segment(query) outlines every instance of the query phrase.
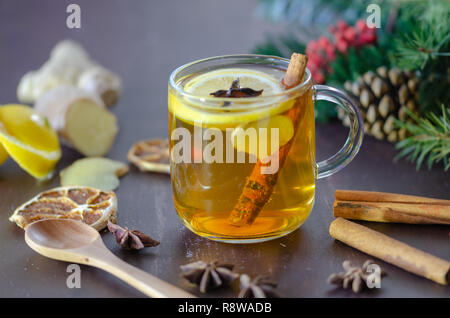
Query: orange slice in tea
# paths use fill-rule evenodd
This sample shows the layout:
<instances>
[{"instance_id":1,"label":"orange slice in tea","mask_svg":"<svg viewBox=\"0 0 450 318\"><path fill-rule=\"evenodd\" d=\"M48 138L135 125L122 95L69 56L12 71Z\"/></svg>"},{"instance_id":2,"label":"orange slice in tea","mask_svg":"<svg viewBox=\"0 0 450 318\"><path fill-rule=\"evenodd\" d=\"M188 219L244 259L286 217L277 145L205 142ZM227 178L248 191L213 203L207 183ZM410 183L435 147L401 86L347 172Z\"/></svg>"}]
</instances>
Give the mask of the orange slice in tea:
<instances>
[{"instance_id":1,"label":"orange slice in tea","mask_svg":"<svg viewBox=\"0 0 450 318\"><path fill-rule=\"evenodd\" d=\"M99 231L106 227L109 220L116 223L117 203L116 195L112 192L108 192L88 187L59 187L42 193L17 208L14 213L9 219L11 222L15 222L19 227L23 228L35 221L46 219L69 219L81 221L91 226Z\"/></svg>"},{"instance_id":2,"label":"orange slice in tea","mask_svg":"<svg viewBox=\"0 0 450 318\"><path fill-rule=\"evenodd\" d=\"M136 165L141 171L155 172L166 173L170 174L169 155L169 144L168 140L160 139L154 139L150 140L146 140L138 142L132 146L128 153L128 157L129 161Z\"/></svg>"}]
</instances>

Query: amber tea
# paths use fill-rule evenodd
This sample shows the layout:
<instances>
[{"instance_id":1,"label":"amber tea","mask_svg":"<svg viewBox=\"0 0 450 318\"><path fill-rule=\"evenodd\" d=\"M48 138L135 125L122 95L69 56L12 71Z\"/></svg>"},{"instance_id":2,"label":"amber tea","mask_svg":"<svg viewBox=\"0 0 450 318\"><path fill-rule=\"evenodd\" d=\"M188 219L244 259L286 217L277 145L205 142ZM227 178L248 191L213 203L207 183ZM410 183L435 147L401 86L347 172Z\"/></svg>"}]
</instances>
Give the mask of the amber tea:
<instances>
[{"instance_id":1,"label":"amber tea","mask_svg":"<svg viewBox=\"0 0 450 318\"><path fill-rule=\"evenodd\" d=\"M172 74L169 89L169 135L171 154L171 176L175 208L182 222L196 234L216 240L231 242L257 242L282 236L293 231L305 222L311 211L314 203L315 181L319 173L315 158L315 133L313 87L308 70L298 85L287 90L283 83L289 61L272 57L244 55L214 58L192 63L178 69Z\"/></svg>"}]
</instances>

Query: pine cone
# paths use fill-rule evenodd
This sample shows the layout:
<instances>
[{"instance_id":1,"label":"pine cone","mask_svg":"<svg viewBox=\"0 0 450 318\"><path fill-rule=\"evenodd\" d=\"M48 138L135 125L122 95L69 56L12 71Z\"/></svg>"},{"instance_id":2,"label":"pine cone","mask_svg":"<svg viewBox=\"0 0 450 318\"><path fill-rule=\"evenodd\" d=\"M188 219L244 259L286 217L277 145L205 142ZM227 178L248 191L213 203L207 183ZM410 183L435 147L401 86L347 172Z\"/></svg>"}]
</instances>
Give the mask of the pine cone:
<instances>
[{"instance_id":1,"label":"pine cone","mask_svg":"<svg viewBox=\"0 0 450 318\"><path fill-rule=\"evenodd\" d=\"M405 109L408 109L415 113L418 113L418 91L419 81L417 77L414 73L396 68L389 69L383 66L378 68L375 72L369 71L358 78L356 82L347 81L344 85L345 90L357 103L362 115L364 122L364 129L366 134L371 135L380 140L386 139L391 142L396 142L405 139L406 135L406 130L395 128L394 119L408 122ZM350 121L345 111L339 108L338 111L338 116L342 121L345 126L349 126Z\"/></svg>"}]
</instances>

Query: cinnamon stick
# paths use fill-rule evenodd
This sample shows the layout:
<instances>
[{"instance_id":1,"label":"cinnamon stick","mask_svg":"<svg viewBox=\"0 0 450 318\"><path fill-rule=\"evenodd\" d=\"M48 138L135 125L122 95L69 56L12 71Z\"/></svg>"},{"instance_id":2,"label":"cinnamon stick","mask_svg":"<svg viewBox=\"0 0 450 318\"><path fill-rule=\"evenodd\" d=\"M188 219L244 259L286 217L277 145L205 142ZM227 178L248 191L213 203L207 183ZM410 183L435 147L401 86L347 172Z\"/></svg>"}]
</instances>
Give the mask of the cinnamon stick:
<instances>
[{"instance_id":1,"label":"cinnamon stick","mask_svg":"<svg viewBox=\"0 0 450 318\"><path fill-rule=\"evenodd\" d=\"M388 193L363 191L341 190L336 190L333 211L335 217L341 217L350 219L380 222L406 223L413 224L450 224L450 200L445 200L416 196Z\"/></svg>"},{"instance_id":2,"label":"cinnamon stick","mask_svg":"<svg viewBox=\"0 0 450 318\"><path fill-rule=\"evenodd\" d=\"M446 285L450 283L450 262L420 250L361 225L341 218L338 218L331 223L329 230L330 235L334 238L365 253L380 259L415 274L426 278L441 284Z\"/></svg>"},{"instance_id":3,"label":"cinnamon stick","mask_svg":"<svg viewBox=\"0 0 450 318\"><path fill-rule=\"evenodd\" d=\"M276 152L263 162L259 160L255 165L246 183L238 201L229 217L229 224L237 226L251 225L269 199L277 182L279 172L282 168L289 152L297 130L295 129L294 134L290 141L283 146ZM282 81L283 86L287 89L294 87L302 82L307 62L307 56L293 52L285 76ZM294 128L297 128L300 121L302 111L301 106L296 104L285 114L292 120ZM271 160L278 160L278 168L277 172L270 174L263 174L261 169L266 166L270 166Z\"/></svg>"}]
</instances>

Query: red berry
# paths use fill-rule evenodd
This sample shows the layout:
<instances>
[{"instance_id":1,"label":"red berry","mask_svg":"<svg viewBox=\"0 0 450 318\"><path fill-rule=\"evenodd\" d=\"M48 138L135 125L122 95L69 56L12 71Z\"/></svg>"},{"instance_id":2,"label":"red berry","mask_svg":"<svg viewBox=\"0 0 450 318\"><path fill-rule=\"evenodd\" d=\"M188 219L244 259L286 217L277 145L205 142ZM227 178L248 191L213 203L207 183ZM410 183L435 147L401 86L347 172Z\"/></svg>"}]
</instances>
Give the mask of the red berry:
<instances>
[{"instance_id":1,"label":"red berry","mask_svg":"<svg viewBox=\"0 0 450 318\"><path fill-rule=\"evenodd\" d=\"M309 61L311 61L311 64L315 64L316 66L320 67L326 64L327 62L324 57L318 54L311 54L313 55L309 56Z\"/></svg>"},{"instance_id":2,"label":"red berry","mask_svg":"<svg viewBox=\"0 0 450 318\"><path fill-rule=\"evenodd\" d=\"M365 31L368 27L364 19L359 19L356 23L356 25L357 29L361 31Z\"/></svg>"},{"instance_id":3,"label":"red berry","mask_svg":"<svg viewBox=\"0 0 450 318\"><path fill-rule=\"evenodd\" d=\"M317 72L313 74L312 75L312 76L315 82L319 84L321 84L325 82L325 78L322 72Z\"/></svg>"},{"instance_id":4,"label":"red berry","mask_svg":"<svg viewBox=\"0 0 450 318\"><path fill-rule=\"evenodd\" d=\"M313 41L310 41L307 45L306 49L306 53L308 56L313 54L317 51L318 47L319 47L317 42Z\"/></svg>"},{"instance_id":5,"label":"red berry","mask_svg":"<svg viewBox=\"0 0 450 318\"><path fill-rule=\"evenodd\" d=\"M349 45L345 40L341 40L337 42L336 43L336 47L341 53L345 53L348 49Z\"/></svg>"},{"instance_id":6,"label":"red berry","mask_svg":"<svg viewBox=\"0 0 450 318\"><path fill-rule=\"evenodd\" d=\"M331 44L329 40L327 40L329 39L323 36L321 36L318 40L317 42L320 47L324 48L329 45Z\"/></svg>"},{"instance_id":7,"label":"red berry","mask_svg":"<svg viewBox=\"0 0 450 318\"><path fill-rule=\"evenodd\" d=\"M367 44L371 44L376 42L376 34L377 33L368 31L369 32L365 32L359 35L357 43L357 45L362 46Z\"/></svg>"},{"instance_id":8,"label":"red berry","mask_svg":"<svg viewBox=\"0 0 450 318\"><path fill-rule=\"evenodd\" d=\"M356 32L354 28L353 27L349 27L344 31L343 36L346 40L350 42L354 42L356 37Z\"/></svg>"},{"instance_id":9,"label":"red berry","mask_svg":"<svg viewBox=\"0 0 450 318\"><path fill-rule=\"evenodd\" d=\"M307 67L311 72L312 73L316 72L318 68L316 67L318 66L310 61L312 60L308 60Z\"/></svg>"},{"instance_id":10,"label":"red berry","mask_svg":"<svg viewBox=\"0 0 450 318\"><path fill-rule=\"evenodd\" d=\"M326 50L326 53L329 60L332 61L335 59L335 48L332 46L327 46L325 50Z\"/></svg>"},{"instance_id":11,"label":"red berry","mask_svg":"<svg viewBox=\"0 0 450 318\"><path fill-rule=\"evenodd\" d=\"M344 36L342 32L338 32L340 33L336 33L335 37L335 41L336 43L340 41L345 41Z\"/></svg>"},{"instance_id":12,"label":"red berry","mask_svg":"<svg viewBox=\"0 0 450 318\"><path fill-rule=\"evenodd\" d=\"M348 26L348 25L345 21L341 20L340 19L337 23L337 29L340 31L344 31Z\"/></svg>"}]
</instances>

